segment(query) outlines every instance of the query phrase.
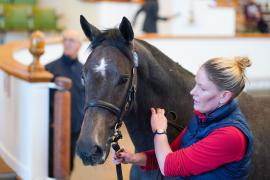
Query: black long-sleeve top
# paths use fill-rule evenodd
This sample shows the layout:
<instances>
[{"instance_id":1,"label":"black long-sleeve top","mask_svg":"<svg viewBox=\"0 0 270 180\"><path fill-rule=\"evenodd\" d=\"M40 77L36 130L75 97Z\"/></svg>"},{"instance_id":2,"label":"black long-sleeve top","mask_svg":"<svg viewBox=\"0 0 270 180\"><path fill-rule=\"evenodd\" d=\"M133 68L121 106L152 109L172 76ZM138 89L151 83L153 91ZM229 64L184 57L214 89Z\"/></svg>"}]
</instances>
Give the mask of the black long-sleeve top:
<instances>
[{"instance_id":1,"label":"black long-sleeve top","mask_svg":"<svg viewBox=\"0 0 270 180\"><path fill-rule=\"evenodd\" d=\"M145 18L143 26L143 31L146 33L157 33L157 21L160 20L165 20L165 21L169 18L164 17L160 17L158 14L159 8L158 2L155 0L147 0L149 1L145 1L145 2L141 8L137 11L134 17L133 24L135 24L137 17L141 12L145 12Z\"/></svg>"},{"instance_id":2,"label":"black long-sleeve top","mask_svg":"<svg viewBox=\"0 0 270 180\"><path fill-rule=\"evenodd\" d=\"M82 65L78 60L78 59L73 60L67 56L63 55L62 57L50 63L45 66L45 69L50 72L54 75L54 79L59 76L63 76L71 79L72 81L72 86L70 90L71 94L71 133L78 133L80 130L83 118L84 93L84 88L82 84L81 83L81 77ZM54 106L53 99L55 91L55 90L51 89L50 92L50 123L54 122L53 121L53 104Z\"/></svg>"}]
</instances>

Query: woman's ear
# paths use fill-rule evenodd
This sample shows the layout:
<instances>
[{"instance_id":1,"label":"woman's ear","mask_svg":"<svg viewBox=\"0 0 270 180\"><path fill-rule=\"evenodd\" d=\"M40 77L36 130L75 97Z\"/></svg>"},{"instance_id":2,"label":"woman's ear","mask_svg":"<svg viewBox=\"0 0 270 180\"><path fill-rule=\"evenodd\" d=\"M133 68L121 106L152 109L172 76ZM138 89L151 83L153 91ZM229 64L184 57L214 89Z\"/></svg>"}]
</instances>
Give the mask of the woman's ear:
<instances>
[{"instance_id":1,"label":"woman's ear","mask_svg":"<svg viewBox=\"0 0 270 180\"><path fill-rule=\"evenodd\" d=\"M219 103L223 105L230 101L233 95L234 94L230 91L227 90L223 91L222 91L220 99L220 102Z\"/></svg>"}]
</instances>

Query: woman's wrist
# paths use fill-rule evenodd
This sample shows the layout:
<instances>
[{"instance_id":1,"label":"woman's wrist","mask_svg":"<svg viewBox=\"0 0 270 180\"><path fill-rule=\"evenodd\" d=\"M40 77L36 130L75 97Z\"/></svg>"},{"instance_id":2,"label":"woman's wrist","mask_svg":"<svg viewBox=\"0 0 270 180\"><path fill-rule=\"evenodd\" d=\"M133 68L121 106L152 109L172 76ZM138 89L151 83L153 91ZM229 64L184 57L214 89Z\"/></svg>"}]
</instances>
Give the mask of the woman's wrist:
<instances>
[{"instance_id":1,"label":"woman's wrist","mask_svg":"<svg viewBox=\"0 0 270 180\"><path fill-rule=\"evenodd\" d=\"M155 135L167 134L166 129L164 128L158 128L160 129L156 129L153 133Z\"/></svg>"},{"instance_id":2,"label":"woman's wrist","mask_svg":"<svg viewBox=\"0 0 270 180\"><path fill-rule=\"evenodd\" d=\"M136 161L136 154L138 153L135 153L131 155L130 158L129 163L134 164L136 164L137 159Z\"/></svg>"},{"instance_id":3,"label":"woman's wrist","mask_svg":"<svg viewBox=\"0 0 270 180\"><path fill-rule=\"evenodd\" d=\"M141 166L145 166L146 164L146 159L147 159L145 154L142 152L141 153L137 153L133 154L130 160L131 161L130 163Z\"/></svg>"}]
</instances>

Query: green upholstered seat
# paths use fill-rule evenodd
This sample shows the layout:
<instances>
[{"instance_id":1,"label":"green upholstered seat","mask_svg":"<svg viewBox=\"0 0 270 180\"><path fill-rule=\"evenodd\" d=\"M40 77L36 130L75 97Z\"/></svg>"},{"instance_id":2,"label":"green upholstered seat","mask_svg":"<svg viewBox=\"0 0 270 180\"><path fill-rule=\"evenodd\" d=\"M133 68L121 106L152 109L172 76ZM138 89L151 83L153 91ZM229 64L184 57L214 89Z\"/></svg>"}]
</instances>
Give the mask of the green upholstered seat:
<instances>
[{"instance_id":1,"label":"green upholstered seat","mask_svg":"<svg viewBox=\"0 0 270 180\"><path fill-rule=\"evenodd\" d=\"M13 0L12 2L15 4L26 4L35 5L37 1L38 0Z\"/></svg>"},{"instance_id":2,"label":"green upholstered seat","mask_svg":"<svg viewBox=\"0 0 270 180\"><path fill-rule=\"evenodd\" d=\"M9 3L9 0L0 0L0 4L5 3Z\"/></svg>"},{"instance_id":3,"label":"green upholstered seat","mask_svg":"<svg viewBox=\"0 0 270 180\"><path fill-rule=\"evenodd\" d=\"M4 22L4 26L5 30L25 31L27 31L29 30L29 18L32 12L32 7L27 5L20 5L8 4L4 4L3 14Z\"/></svg>"},{"instance_id":4,"label":"green upholstered seat","mask_svg":"<svg viewBox=\"0 0 270 180\"><path fill-rule=\"evenodd\" d=\"M56 9L50 8L44 8L37 7L33 8L33 29L36 30L49 31L53 31L57 30L57 16L55 10Z\"/></svg>"}]
</instances>

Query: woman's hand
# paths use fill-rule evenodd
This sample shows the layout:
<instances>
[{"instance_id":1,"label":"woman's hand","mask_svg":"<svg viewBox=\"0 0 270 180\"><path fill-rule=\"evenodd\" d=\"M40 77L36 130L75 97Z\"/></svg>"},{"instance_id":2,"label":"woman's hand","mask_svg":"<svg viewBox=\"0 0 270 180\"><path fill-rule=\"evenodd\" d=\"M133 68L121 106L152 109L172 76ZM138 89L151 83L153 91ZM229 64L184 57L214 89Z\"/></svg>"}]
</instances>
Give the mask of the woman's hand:
<instances>
[{"instance_id":1,"label":"woman's hand","mask_svg":"<svg viewBox=\"0 0 270 180\"><path fill-rule=\"evenodd\" d=\"M166 135L156 135L154 138L154 142L155 152L161 173L164 175L164 168L165 160L167 155L172 152L172 151L169 145L168 139ZM151 108L152 115L151 118L151 123L152 131L154 132L159 129L161 129L165 131L167 130L167 119L165 116L165 110L160 108Z\"/></svg>"},{"instance_id":2,"label":"woman's hand","mask_svg":"<svg viewBox=\"0 0 270 180\"><path fill-rule=\"evenodd\" d=\"M132 163L133 163L132 161L132 157L135 155L123 149L122 149L117 152L113 151L112 153L114 154L112 154L113 162L116 166L117 165L121 163L125 164Z\"/></svg>"},{"instance_id":3,"label":"woman's hand","mask_svg":"<svg viewBox=\"0 0 270 180\"><path fill-rule=\"evenodd\" d=\"M166 131L167 129L167 118L165 116L165 110L160 108L151 108L151 114L152 112L151 119L151 123L152 131L154 132L158 129L162 129Z\"/></svg>"},{"instance_id":4,"label":"woman's hand","mask_svg":"<svg viewBox=\"0 0 270 180\"><path fill-rule=\"evenodd\" d=\"M117 152L113 151L112 154L113 162L116 166L117 165L121 163L126 164L131 163L140 166L145 166L146 164L147 158L145 154L145 153L142 152L133 154L123 149L122 149Z\"/></svg>"}]
</instances>

